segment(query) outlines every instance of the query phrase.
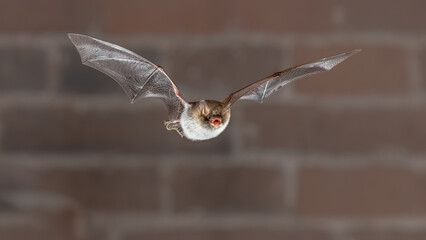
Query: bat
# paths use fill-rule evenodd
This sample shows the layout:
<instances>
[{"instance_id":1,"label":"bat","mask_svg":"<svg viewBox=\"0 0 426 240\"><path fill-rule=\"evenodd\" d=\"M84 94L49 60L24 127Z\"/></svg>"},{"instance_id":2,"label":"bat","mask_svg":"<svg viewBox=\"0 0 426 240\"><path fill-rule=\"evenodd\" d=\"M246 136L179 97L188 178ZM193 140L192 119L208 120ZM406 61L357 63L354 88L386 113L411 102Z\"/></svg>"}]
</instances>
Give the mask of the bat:
<instances>
[{"instance_id":1,"label":"bat","mask_svg":"<svg viewBox=\"0 0 426 240\"><path fill-rule=\"evenodd\" d=\"M208 100L203 100L192 102L186 102L177 87L161 66L156 65L144 58L131 51L117 45L87 36L78 34L67 34L76 48L83 64L98 70L115 80L123 89L132 103L142 98L159 98L166 104L168 111L168 121L163 122L167 130L175 130L182 137L195 141L206 140L216 137L224 131L229 122L231 114L230 107L239 100L253 100L261 103L270 95L292 81L317 73L328 71L360 50L355 50L319 60L314 62L300 65L277 72L267 77L250 84L230 94L224 101Z\"/></svg>"}]
</instances>

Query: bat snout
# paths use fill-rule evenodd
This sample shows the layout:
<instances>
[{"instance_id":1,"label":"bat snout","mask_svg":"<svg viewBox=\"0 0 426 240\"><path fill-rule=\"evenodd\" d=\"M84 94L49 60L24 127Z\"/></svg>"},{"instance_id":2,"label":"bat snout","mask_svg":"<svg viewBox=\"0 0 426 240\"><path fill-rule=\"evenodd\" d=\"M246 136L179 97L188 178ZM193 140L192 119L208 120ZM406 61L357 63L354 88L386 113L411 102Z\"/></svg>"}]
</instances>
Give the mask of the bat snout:
<instances>
[{"instance_id":1,"label":"bat snout","mask_svg":"<svg viewBox=\"0 0 426 240\"><path fill-rule=\"evenodd\" d=\"M217 127L221 125L222 123L222 117L220 116L213 116L209 118L209 121L210 125L214 126L212 127Z\"/></svg>"}]
</instances>

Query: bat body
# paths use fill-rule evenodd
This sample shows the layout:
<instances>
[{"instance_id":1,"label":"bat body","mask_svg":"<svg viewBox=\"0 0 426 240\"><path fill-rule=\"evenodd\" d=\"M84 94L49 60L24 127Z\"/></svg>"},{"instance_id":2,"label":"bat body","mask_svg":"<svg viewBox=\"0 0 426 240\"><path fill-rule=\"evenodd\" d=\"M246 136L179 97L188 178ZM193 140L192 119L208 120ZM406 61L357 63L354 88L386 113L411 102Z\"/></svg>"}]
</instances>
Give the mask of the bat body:
<instances>
[{"instance_id":1,"label":"bat body","mask_svg":"<svg viewBox=\"0 0 426 240\"><path fill-rule=\"evenodd\" d=\"M154 64L142 57L122 47L84 35L74 34L68 34L70 39L79 53L83 64L99 70L114 79L123 89L132 103L142 98L150 97L159 98L167 105L169 121L165 121L166 130L176 130L180 135L194 141L211 139L222 133L229 123L231 113L230 109L233 104L240 99L253 100L261 103L265 98L285 85L297 79L320 72L328 71L338 64L359 51L357 50L326 58L314 62L293 67L273 74L230 94L224 101L204 100L193 102L186 102L181 95L177 87L161 67Z\"/></svg>"},{"instance_id":2,"label":"bat body","mask_svg":"<svg viewBox=\"0 0 426 240\"><path fill-rule=\"evenodd\" d=\"M202 101L190 103L190 106L183 111L180 118L180 123L182 130L184 136L191 140L205 140L213 138L217 136L224 131L228 124L230 119L230 110L225 111L225 106L222 102L211 100L200 100Z\"/></svg>"}]
</instances>

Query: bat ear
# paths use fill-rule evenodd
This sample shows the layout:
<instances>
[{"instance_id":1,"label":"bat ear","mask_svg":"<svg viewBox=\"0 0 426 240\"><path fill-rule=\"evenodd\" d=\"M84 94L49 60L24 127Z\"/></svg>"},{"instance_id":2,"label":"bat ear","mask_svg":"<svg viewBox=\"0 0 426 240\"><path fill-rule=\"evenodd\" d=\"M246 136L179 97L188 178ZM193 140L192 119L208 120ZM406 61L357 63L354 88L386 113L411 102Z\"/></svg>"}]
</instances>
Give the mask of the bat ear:
<instances>
[{"instance_id":1,"label":"bat ear","mask_svg":"<svg viewBox=\"0 0 426 240\"><path fill-rule=\"evenodd\" d=\"M203 100L202 99L199 103L199 105L202 115L207 116L209 114L208 107L207 103Z\"/></svg>"},{"instance_id":2,"label":"bat ear","mask_svg":"<svg viewBox=\"0 0 426 240\"><path fill-rule=\"evenodd\" d=\"M233 94L231 94L222 102L224 106L223 111L224 112L228 112L230 109L232 104L231 101Z\"/></svg>"},{"instance_id":3,"label":"bat ear","mask_svg":"<svg viewBox=\"0 0 426 240\"><path fill-rule=\"evenodd\" d=\"M229 112L230 108L230 105L226 105L223 109L223 113L225 113Z\"/></svg>"},{"instance_id":4,"label":"bat ear","mask_svg":"<svg viewBox=\"0 0 426 240\"><path fill-rule=\"evenodd\" d=\"M230 101L231 97L231 96L229 97L225 100L223 102L224 108L223 106L223 111L224 113L229 111L231 107Z\"/></svg>"}]
</instances>

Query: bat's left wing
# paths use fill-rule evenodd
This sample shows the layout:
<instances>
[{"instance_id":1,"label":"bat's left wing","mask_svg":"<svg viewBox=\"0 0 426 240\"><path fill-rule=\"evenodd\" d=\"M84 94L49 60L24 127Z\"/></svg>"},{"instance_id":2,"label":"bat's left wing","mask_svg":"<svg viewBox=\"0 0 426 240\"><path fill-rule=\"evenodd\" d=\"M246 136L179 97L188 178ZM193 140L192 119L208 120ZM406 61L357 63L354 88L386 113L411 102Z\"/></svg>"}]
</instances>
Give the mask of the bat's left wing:
<instances>
[{"instance_id":1,"label":"bat's left wing","mask_svg":"<svg viewBox=\"0 0 426 240\"><path fill-rule=\"evenodd\" d=\"M178 120L187 103L182 98L178 89L162 68L152 63L146 59L120 46L87 36L78 34L68 34L69 38L75 46L79 53L83 64L99 70L112 78L121 86L130 99L132 103L141 98L152 97L159 98L164 101L168 109L170 121Z\"/></svg>"},{"instance_id":2,"label":"bat's left wing","mask_svg":"<svg viewBox=\"0 0 426 240\"><path fill-rule=\"evenodd\" d=\"M228 108L237 101L241 99L253 100L262 103L265 98L285 85L293 81L301 78L307 76L317 73L331 70L335 66L348 58L361 50L355 50L350 52L349 52L326 58L320 60L312 63L305 64L290 68L273 74L261 80L255 82L237 91L230 94L228 98L224 101L226 105L226 108Z\"/></svg>"}]
</instances>

